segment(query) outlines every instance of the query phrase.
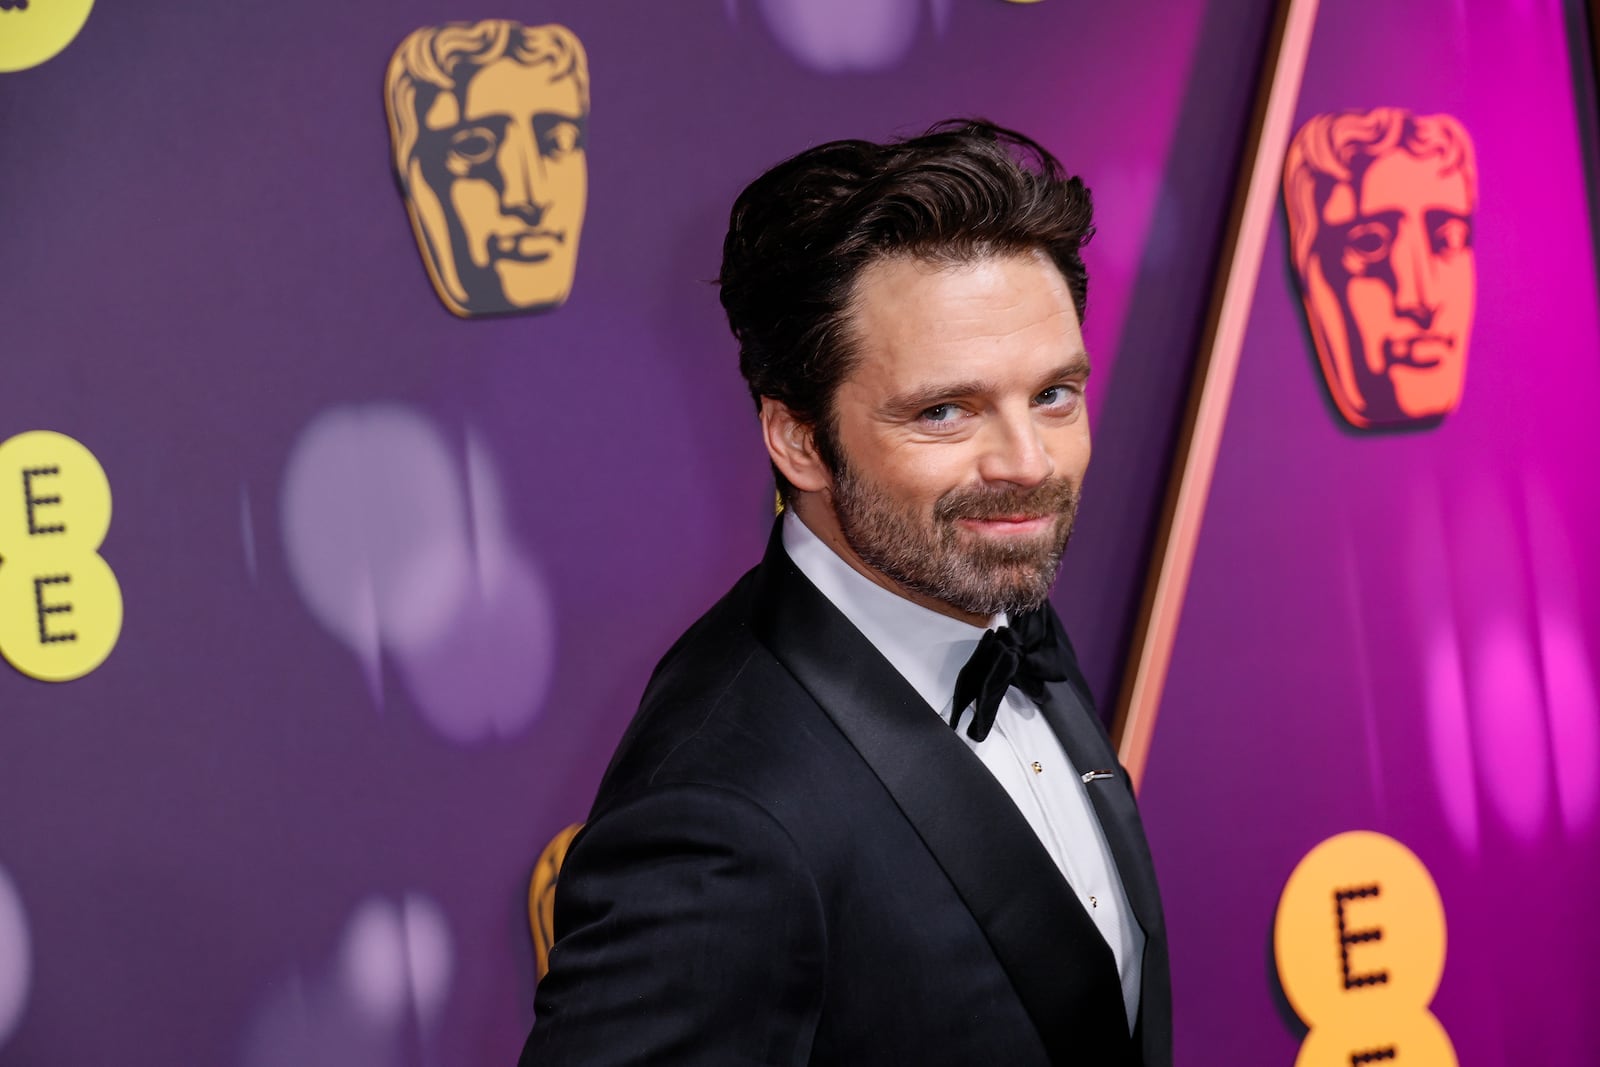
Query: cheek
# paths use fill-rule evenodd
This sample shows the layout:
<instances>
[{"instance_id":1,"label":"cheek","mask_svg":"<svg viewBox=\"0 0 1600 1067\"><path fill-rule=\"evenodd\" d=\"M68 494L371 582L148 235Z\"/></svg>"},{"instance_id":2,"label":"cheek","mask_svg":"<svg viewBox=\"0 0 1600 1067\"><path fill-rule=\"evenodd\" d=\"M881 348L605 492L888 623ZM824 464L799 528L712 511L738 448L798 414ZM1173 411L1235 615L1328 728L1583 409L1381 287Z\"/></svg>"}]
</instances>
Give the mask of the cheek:
<instances>
[{"instance_id":1,"label":"cheek","mask_svg":"<svg viewBox=\"0 0 1600 1067\"><path fill-rule=\"evenodd\" d=\"M1349 283L1348 304L1351 313L1363 335L1363 341L1369 345L1379 340L1379 335L1393 320L1394 295L1383 281L1372 278L1356 278Z\"/></svg>"},{"instance_id":2,"label":"cheek","mask_svg":"<svg viewBox=\"0 0 1600 1067\"><path fill-rule=\"evenodd\" d=\"M500 214L498 196L493 186L479 179L459 179L452 183L450 198L457 217L465 233L473 240L482 239Z\"/></svg>"},{"instance_id":3,"label":"cheek","mask_svg":"<svg viewBox=\"0 0 1600 1067\"><path fill-rule=\"evenodd\" d=\"M921 511L930 508L949 491L966 487L976 482L976 465L971 446L966 442L933 443L932 442L875 442L864 450L849 450L849 461L861 474L904 506Z\"/></svg>"},{"instance_id":4,"label":"cheek","mask_svg":"<svg viewBox=\"0 0 1600 1067\"><path fill-rule=\"evenodd\" d=\"M1306 284L1307 315L1314 320L1314 332L1318 332L1330 343L1342 347L1346 332L1344 322L1344 303L1327 279L1318 263L1314 263Z\"/></svg>"},{"instance_id":5,"label":"cheek","mask_svg":"<svg viewBox=\"0 0 1600 1067\"><path fill-rule=\"evenodd\" d=\"M1470 325L1475 301L1475 265L1472 257L1464 255L1440 264L1439 275L1441 314L1452 328L1463 329Z\"/></svg>"},{"instance_id":6,"label":"cheek","mask_svg":"<svg viewBox=\"0 0 1600 1067\"><path fill-rule=\"evenodd\" d=\"M957 445L909 448L890 453L883 467L882 483L903 501L921 506L930 506L952 489L957 489L971 482L973 465L964 462L964 449Z\"/></svg>"},{"instance_id":7,"label":"cheek","mask_svg":"<svg viewBox=\"0 0 1600 1067\"><path fill-rule=\"evenodd\" d=\"M586 160L580 153L568 159L552 165L548 171L550 208L552 212L565 219L581 222L586 206L587 180Z\"/></svg>"},{"instance_id":8,"label":"cheek","mask_svg":"<svg viewBox=\"0 0 1600 1067\"><path fill-rule=\"evenodd\" d=\"M1092 452L1090 428L1086 412L1075 422L1062 428L1048 438L1048 445L1058 476L1066 477L1075 482L1081 480L1089 464Z\"/></svg>"}]
</instances>

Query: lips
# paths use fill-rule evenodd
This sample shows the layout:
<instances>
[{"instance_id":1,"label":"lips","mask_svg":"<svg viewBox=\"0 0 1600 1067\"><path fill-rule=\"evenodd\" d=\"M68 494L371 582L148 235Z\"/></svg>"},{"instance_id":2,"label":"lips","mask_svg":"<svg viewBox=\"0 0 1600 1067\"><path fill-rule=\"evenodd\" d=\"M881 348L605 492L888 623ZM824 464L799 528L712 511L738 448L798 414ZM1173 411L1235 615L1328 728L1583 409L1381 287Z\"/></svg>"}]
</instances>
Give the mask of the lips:
<instances>
[{"instance_id":1,"label":"lips","mask_svg":"<svg viewBox=\"0 0 1600 1067\"><path fill-rule=\"evenodd\" d=\"M1438 366L1447 355L1453 352L1456 342L1453 336L1425 333L1407 337L1386 339L1384 343L1385 358L1390 365L1403 365L1421 369L1428 369Z\"/></svg>"},{"instance_id":2,"label":"lips","mask_svg":"<svg viewBox=\"0 0 1600 1067\"><path fill-rule=\"evenodd\" d=\"M495 236L491 242L491 254L493 258L526 262L541 262L549 258L564 241L564 232L540 231L521 232Z\"/></svg>"},{"instance_id":3,"label":"lips","mask_svg":"<svg viewBox=\"0 0 1600 1067\"><path fill-rule=\"evenodd\" d=\"M1035 533L1050 528L1057 516L1052 515L1007 515L1005 516L965 516L958 519L958 523L969 528L1000 535L1022 535Z\"/></svg>"}]
</instances>

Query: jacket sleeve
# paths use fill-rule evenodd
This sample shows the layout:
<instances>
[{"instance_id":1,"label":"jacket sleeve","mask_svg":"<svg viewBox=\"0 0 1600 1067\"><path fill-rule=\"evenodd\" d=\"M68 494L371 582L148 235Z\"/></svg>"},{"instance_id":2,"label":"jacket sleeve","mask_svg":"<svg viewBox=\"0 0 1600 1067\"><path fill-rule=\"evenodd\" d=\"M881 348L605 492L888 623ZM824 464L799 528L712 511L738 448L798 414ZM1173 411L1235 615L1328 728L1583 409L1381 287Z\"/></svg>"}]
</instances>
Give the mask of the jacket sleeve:
<instances>
[{"instance_id":1,"label":"jacket sleeve","mask_svg":"<svg viewBox=\"0 0 1600 1067\"><path fill-rule=\"evenodd\" d=\"M560 872L555 901L555 942L535 999L537 1020L520 1059L520 1067L627 1064L805 1064L809 1056L825 981L826 935L817 888L792 839L771 814L739 794L711 786L658 787L600 815L576 838Z\"/></svg>"}]
</instances>

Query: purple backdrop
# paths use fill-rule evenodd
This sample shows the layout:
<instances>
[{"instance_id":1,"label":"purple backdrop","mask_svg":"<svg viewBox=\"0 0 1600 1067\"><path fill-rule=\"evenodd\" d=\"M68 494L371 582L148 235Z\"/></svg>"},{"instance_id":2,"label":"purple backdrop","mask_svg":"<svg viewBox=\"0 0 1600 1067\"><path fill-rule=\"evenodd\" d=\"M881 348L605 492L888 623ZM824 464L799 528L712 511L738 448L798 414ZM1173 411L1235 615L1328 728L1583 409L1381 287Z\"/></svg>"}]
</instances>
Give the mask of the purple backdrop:
<instances>
[{"instance_id":1,"label":"purple backdrop","mask_svg":"<svg viewBox=\"0 0 1600 1067\"><path fill-rule=\"evenodd\" d=\"M99 0L80 39L41 68L0 77L0 437L40 427L77 437L105 464L116 506L104 553L123 585L127 622L110 660L81 681L49 686L0 669L0 1065L225 1063L256 1067L511 1063L531 1020L533 968L522 893L535 854L561 826L583 817L599 774L660 651L758 555L771 517L768 476L713 286L726 211L741 184L774 161L820 139L910 132L949 114L984 114L1037 135L1095 188L1102 232L1089 250L1096 464L1058 600L1103 700L1117 679L1247 114L1267 15L1265 0L1013 5L994 0L723 0L627 5L558 0L490 9L408 0L220 5ZM1179 1063L1290 1062L1300 1035L1277 1004L1266 945L1278 892L1296 860L1327 835L1364 826L1397 836L1438 879L1450 925L1450 957L1435 1008L1467 1064L1595 1063L1599 934L1585 907L1600 885L1596 451L1585 417L1600 384L1594 242L1578 133L1593 111L1568 61L1570 2L1324 4L1297 116L1386 103L1461 117L1479 148L1478 319L1462 408L1432 433L1358 436L1340 429L1320 387L1278 223L1270 244L1147 782L1145 804L1173 929ZM589 209L572 299L550 315L462 322L432 295L391 175L381 89L389 52L414 27L488 16L567 24L587 45L593 81Z\"/></svg>"},{"instance_id":2,"label":"purple backdrop","mask_svg":"<svg viewBox=\"0 0 1600 1067\"><path fill-rule=\"evenodd\" d=\"M487 9L418 0L218 5L99 0L81 37L43 67L0 77L0 345L0 437L44 427L77 437L105 464L116 506L104 553L122 583L127 622L109 661L81 681L49 686L0 670L0 1063L230 1063L259 1066L511 1063L531 1021L533 969L522 894L534 856L559 827L583 817L599 774L657 656L758 555L771 517L769 478L713 286L726 212L740 186L772 162L821 139L912 132L948 114L983 114L1034 134L1091 182L1101 210L1086 331L1096 363L1097 464L1060 600L1099 692L1109 697L1131 614L1247 112L1267 14L1265 1L1013 5L994 0L728 0L622 5L560 0ZM593 82L588 215L572 299L551 315L462 322L431 294L391 173L381 91L389 52L414 27L493 15L569 25L588 47Z\"/></svg>"},{"instance_id":3,"label":"purple backdrop","mask_svg":"<svg viewBox=\"0 0 1600 1067\"><path fill-rule=\"evenodd\" d=\"M1416 851L1438 882L1449 926L1447 964L1434 1008L1465 1064L1589 1064L1600 1062L1600 927L1589 914L1600 883L1600 577L1593 550L1600 540L1592 403L1600 393L1600 336L1591 213L1579 132L1593 119L1590 73L1569 5L1547 0L1491 5L1357 1L1322 5L1295 122L1322 112L1387 105L1459 117L1476 142L1480 189L1476 226L1477 314L1462 406L1432 431L1364 434L1344 429L1322 387L1289 264L1282 213L1270 237L1142 798L1172 927L1179 1062L1292 1062L1302 1032L1275 1002L1270 940L1277 897L1295 863L1322 839L1349 829L1377 829Z\"/></svg>"}]
</instances>

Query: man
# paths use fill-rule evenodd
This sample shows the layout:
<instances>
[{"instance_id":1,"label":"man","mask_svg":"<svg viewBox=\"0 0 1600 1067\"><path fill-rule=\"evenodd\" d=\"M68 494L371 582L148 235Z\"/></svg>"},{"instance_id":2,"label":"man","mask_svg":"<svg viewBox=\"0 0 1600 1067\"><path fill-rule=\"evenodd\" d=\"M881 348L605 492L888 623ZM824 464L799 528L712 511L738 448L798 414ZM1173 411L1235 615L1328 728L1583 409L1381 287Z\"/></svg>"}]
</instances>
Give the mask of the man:
<instances>
[{"instance_id":1,"label":"man","mask_svg":"<svg viewBox=\"0 0 1600 1067\"><path fill-rule=\"evenodd\" d=\"M1356 428L1433 425L1458 406L1463 388L1475 298L1473 231L1478 185L1473 148L1465 129L1449 115L1418 116L1396 107L1320 115L1305 123L1291 144L1285 166L1285 194L1294 260L1314 341L1329 392L1342 416Z\"/></svg>"},{"instance_id":2,"label":"man","mask_svg":"<svg viewBox=\"0 0 1600 1067\"><path fill-rule=\"evenodd\" d=\"M1154 877L1127 776L1117 765L1047 599L1070 530L1090 446L1083 392L1089 368L1080 330L1087 281L1078 249L1091 232L1089 193L1034 142L977 121L945 124L904 143L835 142L807 151L764 174L737 199L725 248L721 291L786 509L762 562L665 655L607 772L589 822L570 848L556 893L555 940L522 1064L1168 1064L1171 1057L1166 939Z\"/></svg>"},{"instance_id":3,"label":"man","mask_svg":"<svg viewBox=\"0 0 1600 1067\"><path fill-rule=\"evenodd\" d=\"M554 25L528 28L506 19L419 29L404 39L391 60L385 85L394 163L420 249L438 296L453 313L465 317L496 313L547 310L565 302L572 285L587 193L585 132L589 110L588 70L584 47L568 29Z\"/></svg>"}]
</instances>

